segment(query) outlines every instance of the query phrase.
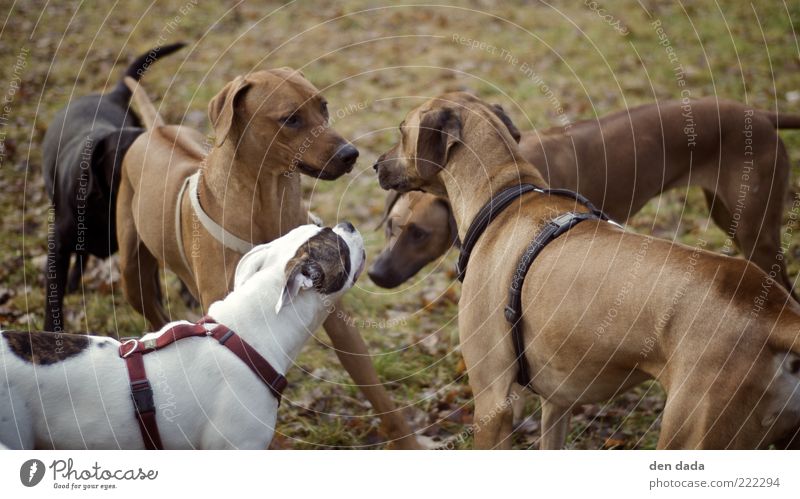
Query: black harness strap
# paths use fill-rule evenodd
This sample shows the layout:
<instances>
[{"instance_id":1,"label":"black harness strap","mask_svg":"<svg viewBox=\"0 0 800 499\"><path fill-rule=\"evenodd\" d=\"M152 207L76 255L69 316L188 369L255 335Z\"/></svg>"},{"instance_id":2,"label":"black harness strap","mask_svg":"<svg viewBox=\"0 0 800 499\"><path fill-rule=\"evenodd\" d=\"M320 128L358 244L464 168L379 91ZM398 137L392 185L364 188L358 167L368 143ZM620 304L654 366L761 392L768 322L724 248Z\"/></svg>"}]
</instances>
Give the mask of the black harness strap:
<instances>
[{"instance_id":1,"label":"black harness strap","mask_svg":"<svg viewBox=\"0 0 800 499\"><path fill-rule=\"evenodd\" d=\"M585 206L601 220L609 220L607 216L593 205L589 200L579 193L565 189L540 188L532 184L518 184L500 191L497 195L492 197L486 205L484 205L470 225L468 229L461 247L456 269L459 281L463 282L471 252L488 225L515 200L524 194L532 191L543 194L554 195L572 198L578 203Z\"/></svg>"},{"instance_id":2,"label":"black harness strap","mask_svg":"<svg viewBox=\"0 0 800 499\"><path fill-rule=\"evenodd\" d=\"M525 354L525 348L522 327L522 314L521 293L525 278L534 260L547 244L582 221L592 219L596 220L611 221L608 217L581 194L565 189L543 189L531 184L518 184L501 191L484 205L470 225L464 239L456 269L459 281L463 282L471 252L482 234L492 221L515 200L524 194L531 191L543 194L570 197L590 211L585 213L568 212L549 221L530 243L517 264L509 291L509 301L505 311L505 318L512 326L512 335L518 368L517 383L528 388L531 381L530 369Z\"/></svg>"},{"instance_id":3,"label":"black harness strap","mask_svg":"<svg viewBox=\"0 0 800 499\"><path fill-rule=\"evenodd\" d=\"M460 248L460 253L456 268L459 281L463 281L470 256L475 245L482 234L491 222L498 215L515 200L525 193L536 190L541 190L531 184L520 184L505 189L500 192L491 198L487 204L483 207L470 225Z\"/></svg>"},{"instance_id":4,"label":"black harness strap","mask_svg":"<svg viewBox=\"0 0 800 499\"><path fill-rule=\"evenodd\" d=\"M521 257L517 265L511 281L508 304L505 309L505 318L512 326L512 336L518 368L517 381L521 386L528 386L532 379L530 372L529 365L525 356L525 349L521 318L522 312L521 294L525 278L533 262L546 245L582 221L592 219L601 219L598 215L592 212L584 213L567 212L549 221L530 243Z\"/></svg>"}]
</instances>

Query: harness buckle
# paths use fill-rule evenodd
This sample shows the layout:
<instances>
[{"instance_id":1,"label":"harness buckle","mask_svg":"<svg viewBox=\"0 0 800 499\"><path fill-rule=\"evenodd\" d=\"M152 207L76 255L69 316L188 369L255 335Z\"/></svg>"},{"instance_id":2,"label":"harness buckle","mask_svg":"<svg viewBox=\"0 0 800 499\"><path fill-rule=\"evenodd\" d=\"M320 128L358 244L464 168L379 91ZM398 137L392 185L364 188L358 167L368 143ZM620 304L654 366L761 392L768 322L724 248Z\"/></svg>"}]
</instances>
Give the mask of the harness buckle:
<instances>
[{"instance_id":1,"label":"harness buckle","mask_svg":"<svg viewBox=\"0 0 800 499\"><path fill-rule=\"evenodd\" d=\"M556 228L558 230L562 229L562 228L571 223L572 219L577 215L573 212L568 212L562 214L555 218L550 221Z\"/></svg>"},{"instance_id":2,"label":"harness buckle","mask_svg":"<svg viewBox=\"0 0 800 499\"><path fill-rule=\"evenodd\" d=\"M126 340L121 346L121 348L123 348L130 344L133 344L133 347L129 350L121 355L122 358L128 358L133 352L137 350L138 346L139 340L135 338L133 338Z\"/></svg>"},{"instance_id":3,"label":"harness buckle","mask_svg":"<svg viewBox=\"0 0 800 499\"><path fill-rule=\"evenodd\" d=\"M155 408L153 392L149 381L145 380L140 380L131 382L131 396L137 413L155 412Z\"/></svg>"}]
</instances>

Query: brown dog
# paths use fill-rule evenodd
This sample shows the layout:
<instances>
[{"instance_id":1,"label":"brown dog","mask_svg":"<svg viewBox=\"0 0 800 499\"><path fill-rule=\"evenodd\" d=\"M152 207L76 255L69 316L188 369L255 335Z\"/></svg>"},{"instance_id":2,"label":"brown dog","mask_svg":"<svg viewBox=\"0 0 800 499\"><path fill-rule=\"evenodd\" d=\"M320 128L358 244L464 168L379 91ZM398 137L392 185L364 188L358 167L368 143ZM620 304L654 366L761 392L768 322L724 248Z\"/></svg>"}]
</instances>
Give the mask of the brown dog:
<instances>
[{"instance_id":1,"label":"brown dog","mask_svg":"<svg viewBox=\"0 0 800 499\"><path fill-rule=\"evenodd\" d=\"M383 218L378 226L385 224L386 245L368 271L371 280L379 286L386 288L396 287L414 275L426 265L446 252L457 240L457 233L448 202L442 198L420 192L411 192L403 194L392 191L388 196Z\"/></svg>"},{"instance_id":2,"label":"brown dog","mask_svg":"<svg viewBox=\"0 0 800 499\"><path fill-rule=\"evenodd\" d=\"M578 190L617 221L624 221L637 212L652 198L669 189L694 185L703 187L713 219L735 242L744 256L775 276L788 290L793 289L781 254L780 233L791 164L776 129L800 128L800 116L781 114L780 119L773 113L752 109L740 103L703 97L686 105L678 101L649 104L609 115L597 120L581 121L566 129L559 127L521 134L520 152L524 160L538 167L550 186ZM450 247L431 243L419 248L414 236L397 229L398 220L407 226L424 228L428 241L444 239L451 230L449 224L437 221L443 218L442 209L450 206L420 194L411 199L391 193L387 199L387 222L393 222L395 228L387 231L387 244L369 271L371 279L381 287L396 287L443 253Z\"/></svg>"},{"instance_id":3,"label":"brown dog","mask_svg":"<svg viewBox=\"0 0 800 499\"><path fill-rule=\"evenodd\" d=\"M800 305L760 269L747 261L630 233L604 221L585 221L556 239L543 250L526 276L522 292L525 357L533 372L532 389L543 397L543 448L557 447L563 444L570 412L575 405L606 400L650 378L659 381L667 393L658 447L663 448L761 448L777 442L785 446L800 429ZM381 157L376 165L381 187L401 191L420 190L449 198L461 238L481 208L501 189L523 183L545 185L541 174L523 158L516 142L494 111L474 96L454 92L430 100L410 112L401 126L400 142ZM491 223L475 245L463 285L459 308L460 342L475 400L475 445L481 448L510 447L511 419L510 395L518 372L504 309L517 261L542 226L555 216L584 207L563 197L529 193L516 200Z\"/></svg>"},{"instance_id":4,"label":"brown dog","mask_svg":"<svg viewBox=\"0 0 800 499\"><path fill-rule=\"evenodd\" d=\"M307 212L302 208L299 176L295 170L319 179L332 180L352 170L359 152L329 126L326 99L299 73L287 67L238 76L210 101L208 109L216 140L207 155L203 146L204 137L198 131L182 126L159 126L162 121L141 89L134 92L134 100L148 131L133 144L124 159L117 214L123 291L129 302L156 328L168 321L159 301L158 265L174 271L205 307L226 295L231 288L235 266L248 246L268 242L307 222ZM416 448L415 437L381 385L359 332L345 322L343 314L335 313L324 324L340 360L383 420L384 430L397 447Z\"/></svg>"}]
</instances>

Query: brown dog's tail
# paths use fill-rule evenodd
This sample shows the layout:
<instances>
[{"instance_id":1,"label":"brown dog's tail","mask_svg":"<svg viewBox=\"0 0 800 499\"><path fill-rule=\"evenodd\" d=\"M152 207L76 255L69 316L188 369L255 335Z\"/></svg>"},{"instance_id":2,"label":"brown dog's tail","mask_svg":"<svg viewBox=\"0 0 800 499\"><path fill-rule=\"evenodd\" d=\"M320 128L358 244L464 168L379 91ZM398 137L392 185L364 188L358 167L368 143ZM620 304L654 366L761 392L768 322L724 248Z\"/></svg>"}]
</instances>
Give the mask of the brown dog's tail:
<instances>
[{"instance_id":1,"label":"brown dog's tail","mask_svg":"<svg viewBox=\"0 0 800 499\"><path fill-rule=\"evenodd\" d=\"M778 129L800 129L800 114L778 113L766 111L761 111L761 114L767 117L772 122L774 127Z\"/></svg>"},{"instance_id":2,"label":"brown dog's tail","mask_svg":"<svg viewBox=\"0 0 800 499\"><path fill-rule=\"evenodd\" d=\"M158 112L142 87L136 80L126 75L124 82L130 90L132 95L131 99L133 108L139 117L145 129L150 130L155 127L164 126L165 122Z\"/></svg>"}]
</instances>

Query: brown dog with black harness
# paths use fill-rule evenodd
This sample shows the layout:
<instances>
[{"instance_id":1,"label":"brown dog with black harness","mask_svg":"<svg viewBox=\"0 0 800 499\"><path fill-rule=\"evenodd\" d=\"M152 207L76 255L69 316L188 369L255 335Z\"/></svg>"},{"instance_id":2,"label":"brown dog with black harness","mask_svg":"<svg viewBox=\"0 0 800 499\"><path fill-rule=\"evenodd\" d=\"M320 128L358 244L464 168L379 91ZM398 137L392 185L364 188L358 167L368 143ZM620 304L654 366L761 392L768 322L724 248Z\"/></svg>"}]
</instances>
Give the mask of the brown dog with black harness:
<instances>
[{"instance_id":1,"label":"brown dog with black harness","mask_svg":"<svg viewBox=\"0 0 800 499\"><path fill-rule=\"evenodd\" d=\"M671 242L633 234L587 213L591 210L573 198L533 190L517 192L504 209L485 222L485 230L477 236L465 274L459 307L460 342L475 400L475 445L480 448L509 448L512 426L511 393L523 363L529 368L528 386L543 398L542 447L562 447L571 410L576 405L607 400L648 379L657 379L667 393L658 448L762 448L773 444L796 445L795 436L800 426L800 307L783 288L752 263ZM449 198L462 241L486 206L507 190L529 185L545 187L544 178L526 161L505 125L488 105L468 93L449 93L428 101L410 112L401 125L401 141L376 162L381 188L402 191L420 190ZM521 293L519 309L507 315L519 319L523 356L518 360L506 311L514 306L512 285ZM547 230L582 217L587 217L545 245L531 244ZM539 254L528 272L524 255Z\"/></svg>"},{"instance_id":2,"label":"brown dog with black harness","mask_svg":"<svg viewBox=\"0 0 800 499\"><path fill-rule=\"evenodd\" d=\"M549 185L579 191L617 221L624 221L636 213L652 198L670 189L695 185L703 188L713 220L731 238L746 257L774 276L786 289L793 290L781 249L781 229L791 164L778 130L800 128L800 116L759 110L734 101L704 98L688 102L670 101L647 104L599 118L577 122L570 126L521 133L520 154L530 163L537 166ZM450 215L447 201L424 193L398 195L393 191L387 197L384 219L387 223L385 247L369 270L370 278L379 286L391 288L399 285L450 248L447 242L452 225L443 221ZM686 129L687 116L691 118L692 129ZM512 134L519 132L510 124Z\"/></svg>"}]
</instances>

